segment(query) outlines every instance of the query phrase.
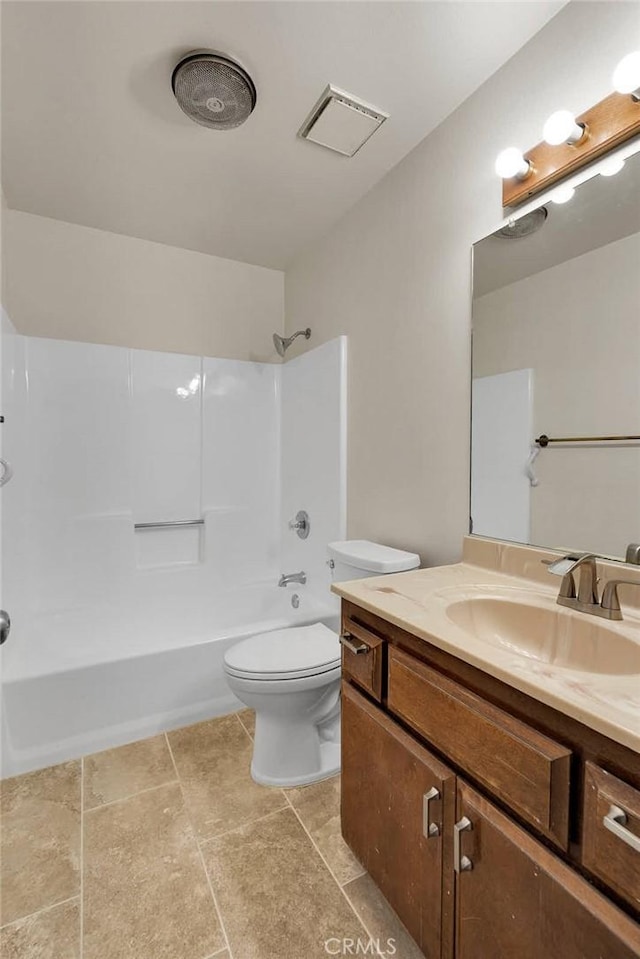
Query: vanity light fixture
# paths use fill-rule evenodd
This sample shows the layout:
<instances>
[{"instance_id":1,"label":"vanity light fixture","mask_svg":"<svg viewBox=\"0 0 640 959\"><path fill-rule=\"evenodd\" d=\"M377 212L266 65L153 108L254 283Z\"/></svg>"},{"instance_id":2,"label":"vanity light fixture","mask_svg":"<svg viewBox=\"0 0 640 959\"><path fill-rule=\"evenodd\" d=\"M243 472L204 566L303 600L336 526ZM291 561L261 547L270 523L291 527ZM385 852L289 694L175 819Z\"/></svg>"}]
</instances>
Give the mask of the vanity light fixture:
<instances>
[{"instance_id":1,"label":"vanity light fixture","mask_svg":"<svg viewBox=\"0 0 640 959\"><path fill-rule=\"evenodd\" d=\"M633 100L637 102L640 101L640 51L634 51L625 56L618 64L614 72L612 81L614 89L619 93L624 95L630 94Z\"/></svg>"},{"instance_id":2,"label":"vanity light fixture","mask_svg":"<svg viewBox=\"0 0 640 959\"><path fill-rule=\"evenodd\" d=\"M577 122L574 115L568 110L560 110L555 112L547 119L543 129L543 138L546 143L552 146L558 146L562 144L574 145L580 142L587 133L586 126Z\"/></svg>"},{"instance_id":3,"label":"vanity light fixture","mask_svg":"<svg viewBox=\"0 0 640 959\"><path fill-rule=\"evenodd\" d=\"M598 171L601 176L608 177L614 176L622 170L625 164L625 160L617 156L614 156L602 162Z\"/></svg>"},{"instance_id":4,"label":"vanity light fixture","mask_svg":"<svg viewBox=\"0 0 640 959\"><path fill-rule=\"evenodd\" d=\"M495 173L503 179L515 178L520 181L524 180L532 173L532 168L530 163L518 148L514 147L510 147L503 150L498 156L495 163Z\"/></svg>"},{"instance_id":5,"label":"vanity light fixture","mask_svg":"<svg viewBox=\"0 0 640 959\"><path fill-rule=\"evenodd\" d=\"M571 200L575 194L575 188L571 186L566 185L557 188L550 196L551 201L556 204L564 204Z\"/></svg>"},{"instance_id":6,"label":"vanity light fixture","mask_svg":"<svg viewBox=\"0 0 640 959\"><path fill-rule=\"evenodd\" d=\"M502 202L504 209L514 208L588 166L634 138L640 136L640 50L636 50L623 58L618 64L613 77L615 91L577 117L568 110L555 111L546 121L543 132L543 140L524 154L513 147L503 151L496 160L495 171L502 179ZM621 169L619 161L603 165L603 176L612 175ZM565 202L570 198L561 191L559 202ZM602 172L595 165L592 176Z\"/></svg>"}]
</instances>

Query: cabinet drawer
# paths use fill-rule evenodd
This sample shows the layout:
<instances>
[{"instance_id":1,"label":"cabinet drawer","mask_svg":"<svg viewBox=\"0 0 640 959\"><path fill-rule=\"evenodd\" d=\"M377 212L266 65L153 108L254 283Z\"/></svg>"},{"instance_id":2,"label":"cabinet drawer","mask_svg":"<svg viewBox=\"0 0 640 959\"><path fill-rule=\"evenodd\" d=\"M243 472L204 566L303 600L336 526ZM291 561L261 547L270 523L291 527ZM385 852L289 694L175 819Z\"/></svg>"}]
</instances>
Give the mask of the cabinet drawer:
<instances>
[{"instance_id":1,"label":"cabinet drawer","mask_svg":"<svg viewBox=\"0 0 640 959\"><path fill-rule=\"evenodd\" d=\"M365 690L380 703L382 696L383 659L386 645L384 641L369 630L346 616L343 621L343 628L340 639L342 647L342 669L343 675Z\"/></svg>"},{"instance_id":2,"label":"cabinet drawer","mask_svg":"<svg viewBox=\"0 0 640 959\"><path fill-rule=\"evenodd\" d=\"M392 648L389 652L388 707L428 740L442 753L560 847L566 850L568 843L570 760L572 752L402 651Z\"/></svg>"},{"instance_id":3,"label":"cabinet drawer","mask_svg":"<svg viewBox=\"0 0 640 959\"><path fill-rule=\"evenodd\" d=\"M583 820L583 865L606 883L618 894L636 908L640 910L640 792L591 762L587 762L585 769L584 811Z\"/></svg>"}]
</instances>

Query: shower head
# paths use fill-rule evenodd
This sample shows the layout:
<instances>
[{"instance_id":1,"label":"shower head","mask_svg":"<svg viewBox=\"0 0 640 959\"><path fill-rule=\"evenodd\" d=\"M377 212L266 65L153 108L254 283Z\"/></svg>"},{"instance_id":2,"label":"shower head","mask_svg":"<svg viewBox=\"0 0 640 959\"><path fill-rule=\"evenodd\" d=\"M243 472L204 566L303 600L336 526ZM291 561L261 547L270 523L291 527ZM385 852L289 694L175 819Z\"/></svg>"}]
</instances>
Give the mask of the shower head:
<instances>
[{"instance_id":1,"label":"shower head","mask_svg":"<svg viewBox=\"0 0 640 959\"><path fill-rule=\"evenodd\" d=\"M276 333L273 336L273 343L278 354L282 357L284 357L286 351L295 339L299 336L303 336L308 340L311 335L311 328L306 328L308 329L298 331L286 338Z\"/></svg>"}]
</instances>

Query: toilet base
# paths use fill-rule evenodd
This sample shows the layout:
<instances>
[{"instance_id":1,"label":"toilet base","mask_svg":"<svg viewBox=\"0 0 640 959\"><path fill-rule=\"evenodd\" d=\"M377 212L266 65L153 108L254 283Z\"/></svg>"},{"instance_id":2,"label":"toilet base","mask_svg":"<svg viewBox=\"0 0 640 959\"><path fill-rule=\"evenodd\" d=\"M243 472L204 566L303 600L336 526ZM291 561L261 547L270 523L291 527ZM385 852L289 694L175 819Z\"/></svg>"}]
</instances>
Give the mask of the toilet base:
<instances>
[{"instance_id":1,"label":"toilet base","mask_svg":"<svg viewBox=\"0 0 640 959\"><path fill-rule=\"evenodd\" d=\"M263 774L255 766L253 761L251 765L251 776L257 784L280 788L307 785L333 777L340 772L340 743L324 742L319 745L320 761L320 768L315 771L296 777L289 776L284 779Z\"/></svg>"},{"instance_id":2,"label":"toilet base","mask_svg":"<svg viewBox=\"0 0 640 959\"><path fill-rule=\"evenodd\" d=\"M341 669L339 665L324 674L278 681L254 681L228 675L229 684L238 697L256 713L251 776L257 783L282 788L308 784L328 778L338 773L340 768L340 679Z\"/></svg>"}]
</instances>

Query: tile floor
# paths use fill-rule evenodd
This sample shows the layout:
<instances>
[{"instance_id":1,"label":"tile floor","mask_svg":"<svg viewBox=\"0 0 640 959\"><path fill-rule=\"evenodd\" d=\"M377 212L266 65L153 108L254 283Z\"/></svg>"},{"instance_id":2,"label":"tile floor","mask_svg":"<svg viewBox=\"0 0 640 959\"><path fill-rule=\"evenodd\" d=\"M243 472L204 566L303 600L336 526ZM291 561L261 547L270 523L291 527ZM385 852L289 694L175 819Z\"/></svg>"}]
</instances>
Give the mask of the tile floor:
<instances>
[{"instance_id":1,"label":"tile floor","mask_svg":"<svg viewBox=\"0 0 640 959\"><path fill-rule=\"evenodd\" d=\"M1 782L0 955L5 959L213 959L325 959L329 955L355 954L348 942L359 940L372 953L371 941L380 943L381 954L404 959L420 959L421 953L340 837L338 778L286 791L258 786L250 778L253 718L247 710ZM395 953L385 943L393 938Z\"/></svg>"}]
</instances>

